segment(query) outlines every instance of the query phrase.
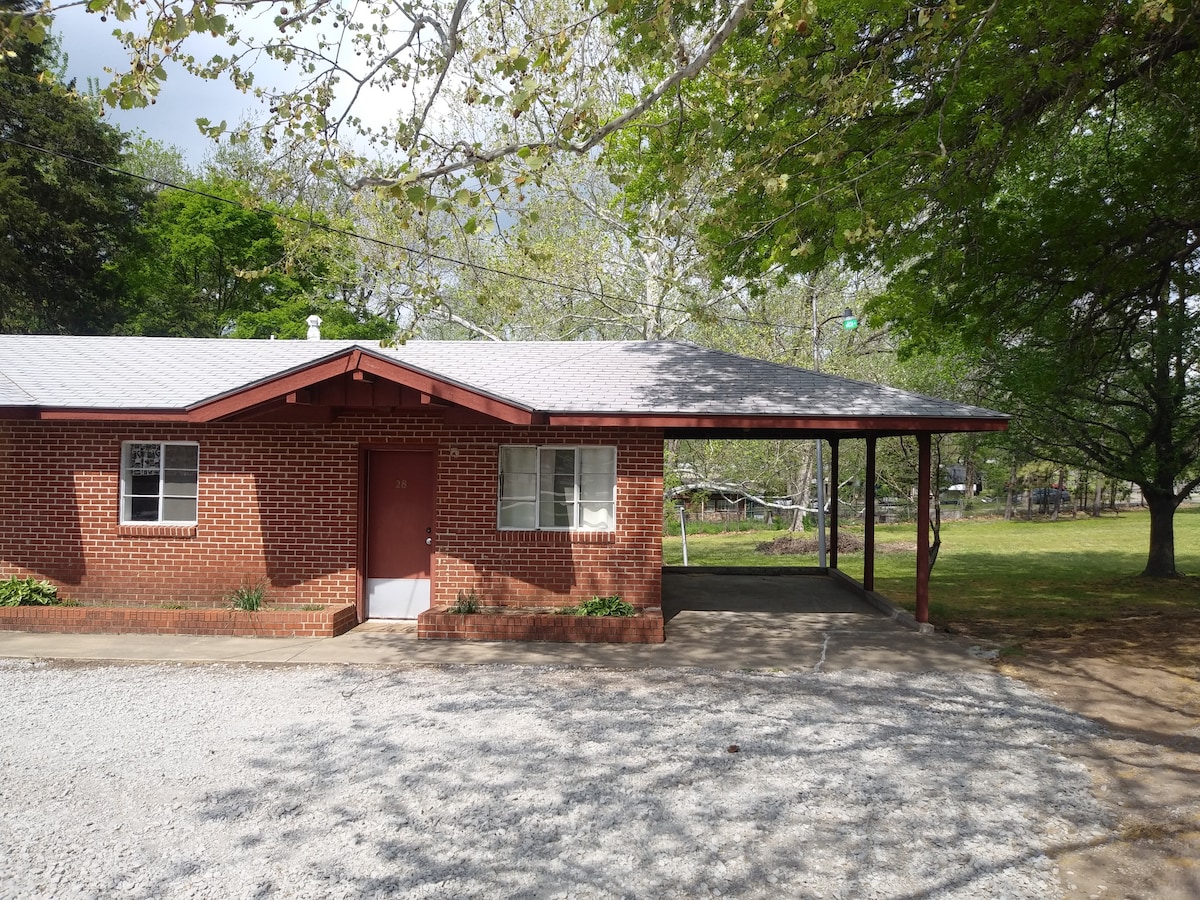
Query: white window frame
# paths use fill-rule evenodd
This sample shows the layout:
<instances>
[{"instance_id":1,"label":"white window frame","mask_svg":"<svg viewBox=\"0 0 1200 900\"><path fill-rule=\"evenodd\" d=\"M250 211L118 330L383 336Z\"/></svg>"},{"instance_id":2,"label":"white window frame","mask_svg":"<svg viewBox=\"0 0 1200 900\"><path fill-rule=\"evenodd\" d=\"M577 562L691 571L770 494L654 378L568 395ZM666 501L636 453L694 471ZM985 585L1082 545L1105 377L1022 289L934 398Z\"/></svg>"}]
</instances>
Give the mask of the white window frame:
<instances>
[{"instance_id":1,"label":"white window frame","mask_svg":"<svg viewBox=\"0 0 1200 900\"><path fill-rule=\"evenodd\" d=\"M615 532L617 516L617 449L615 445L547 445L508 444L500 446L498 459L497 526L500 531L558 531ZM543 489L543 455L562 451L574 451L574 468L571 497L566 500L571 512L571 524L565 526L542 523ZM610 454L611 470L600 473L611 477L608 499L602 500L594 499L584 500L581 495L581 482L584 474L581 470L584 454L580 451L606 451ZM506 450L529 450L535 453L534 472L511 473L533 477L533 493L505 496L506 483L504 463ZM504 508L506 504L520 504L533 509L533 524L504 524ZM584 524L581 520L587 503L599 504L608 508L607 522L601 526Z\"/></svg>"},{"instance_id":2,"label":"white window frame","mask_svg":"<svg viewBox=\"0 0 1200 900\"><path fill-rule=\"evenodd\" d=\"M156 441L135 440L122 442L121 450L119 511L121 525L196 525L198 520L200 458L198 442L186 441ZM132 518L132 499L137 498L145 499L154 496L148 493L134 494L132 482L133 447L146 445L159 447L157 499L157 515L155 520ZM195 495L167 493L167 447L185 446L196 448L196 460L194 470L190 468L178 471L195 471ZM196 514L186 519L174 519L164 517L168 500L193 500L196 508Z\"/></svg>"}]
</instances>

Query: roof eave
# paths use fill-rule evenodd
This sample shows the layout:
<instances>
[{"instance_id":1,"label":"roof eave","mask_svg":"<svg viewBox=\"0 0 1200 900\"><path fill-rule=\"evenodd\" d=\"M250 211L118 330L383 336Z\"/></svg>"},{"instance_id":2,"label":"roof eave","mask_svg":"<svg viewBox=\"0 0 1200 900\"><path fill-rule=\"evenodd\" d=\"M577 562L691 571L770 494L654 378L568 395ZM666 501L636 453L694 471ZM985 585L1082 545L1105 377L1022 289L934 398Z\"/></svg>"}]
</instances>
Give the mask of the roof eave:
<instances>
[{"instance_id":1,"label":"roof eave","mask_svg":"<svg viewBox=\"0 0 1200 900\"><path fill-rule=\"evenodd\" d=\"M125 421L148 422L186 422L190 420L185 410L156 408L149 409L131 408L103 408L23 406L0 408L0 419L55 421Z\"/></svg>"},{"instance_id":2,"label":"roof eave","mask_svg":"<svg viewBox=\"0 0 1200 900\"><path fill-rule=\"evenodd\" d=\"M745 432L821 434L865 435L1004 431L1009 427L1009 417L1001 415L994 417L972 416L877 416L697 415L615 412L577 413L569 412L547 413L546 421L548 425L654 428L681 435L705 432L720 432L737 433L744 438Z\"/></svg>"}]
</instances>

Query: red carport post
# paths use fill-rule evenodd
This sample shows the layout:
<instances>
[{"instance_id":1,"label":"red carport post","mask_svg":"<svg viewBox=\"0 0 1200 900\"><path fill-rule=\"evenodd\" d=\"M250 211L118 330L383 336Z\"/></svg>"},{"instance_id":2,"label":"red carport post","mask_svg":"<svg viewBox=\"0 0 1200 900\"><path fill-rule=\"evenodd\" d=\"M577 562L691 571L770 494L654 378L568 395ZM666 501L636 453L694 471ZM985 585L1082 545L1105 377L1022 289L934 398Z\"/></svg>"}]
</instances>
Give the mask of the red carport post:
<instances>
[{"instance_id":1,"label":"red carport post","mask_svg":"<svg viewBox=\"0 0 1200 900\"><path fill-rule=\"evenodd\" d=\"M874 591L875 549L876 487L876 437L872 435L866 438L866 459L865 463L866 487L864 519L864 561L863 584L864 590Z\"/></svg>"},{"instance_id":2,"label":"red carport post","mask_svg":"<svg viewBox=\"0 0 1200 900\"><path fill-rule=\"evenodd\" d=\"M927 433L917 435L919 450L918 517L917 528L916 617L917 623L928 623L929 619L928 605L929 595L930 561L929 550L931 469L931 435Z\"/></svg>"}]
</instances>

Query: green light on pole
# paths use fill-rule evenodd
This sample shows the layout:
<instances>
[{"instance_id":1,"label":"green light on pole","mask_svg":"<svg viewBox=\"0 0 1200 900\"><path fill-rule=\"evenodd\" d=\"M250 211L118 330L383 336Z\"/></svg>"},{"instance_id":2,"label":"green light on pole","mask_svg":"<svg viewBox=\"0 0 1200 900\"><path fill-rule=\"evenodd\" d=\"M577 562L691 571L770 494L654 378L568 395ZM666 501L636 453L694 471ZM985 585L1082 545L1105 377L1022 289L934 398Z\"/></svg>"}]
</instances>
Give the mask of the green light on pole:
<instances>
[{"instance_id":1,"label":"green light on pole","mask_svg":"<svg viewBox=\"0 0 1200 900\"><path fill-rule=\"evenodd\" d=\"M852 331L858 328L859 320L848 306L844 311L842 319L842 326L845 331Z\"/></svg>"}]
</instances>

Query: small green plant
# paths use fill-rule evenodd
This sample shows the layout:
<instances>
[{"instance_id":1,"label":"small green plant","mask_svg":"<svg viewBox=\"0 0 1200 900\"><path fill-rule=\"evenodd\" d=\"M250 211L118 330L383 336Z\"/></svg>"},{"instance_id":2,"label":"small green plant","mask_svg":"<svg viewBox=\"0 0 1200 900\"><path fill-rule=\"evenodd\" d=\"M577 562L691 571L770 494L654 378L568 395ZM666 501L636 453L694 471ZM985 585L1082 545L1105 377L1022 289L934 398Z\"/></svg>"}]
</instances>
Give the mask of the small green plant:
<instances>
[{"instance_id":1,"label":"small green plant","mask_svg":"<svg viewBox=\"0 0 1200 900\"><path fill-rule=\"evenodd\" d=\"M577 615L584 616L602 616L625 617L634 616L636 612L634 607L617 595L603 597L594 596L589 600L582 603L577 609Z\"/></svg>"},{"instance_id":2,"label":"small green plant","mask_svg":"<svg viewBox=\"0 0 1200 900\"><path fill-rule=\"evenodd\" d=\"M465 615L478 613L481 608L481 602L474 591L465 592L461 590L457 592L456 602L448 608L448 613Z\"/></svg>"},{"instance_id":3,"label":"small green plant","mask_svg":"<svg viewBox=\"0 0 1200 900\"><path fill-rule=\"evenodd\" d=\"M305 611L321 611L326 607L322 604L306 604L299 607L300 610Z\"/></svg>"},{"instance_id":4,"label":"small green plant","mask_svg":"<svg viewBox=\"0 0 1200 900\"><path fill-rule=\"evenodd\" d=\"M159 608L164 609L173 610L184 609L186 608L185 604L177 602L165 602L159 605Z\"/></svg>"},{"instance_id":5,"label":"small green plant","mask_svg":"<svg viewBox=\"0 0 1200 900\"><path fill-rule=\"evenodd\" d=\"M261 610L265 601L267 591L266 586L262 581L252 585L244 584L232 591L228 598L233 609L252 612Z\"/></svg>"},{"instance_id":6,"label":"small green plant","mask_svg":"<svg viewBox=\"0 0 1200 900\"><path fill-rule=\"evenodd\" d=\"M0 606L37 606L60 605L62 601L57 597L57 587L45 580L39 581L31 577L23 579L14 576L0 583Z\"/></svg>"}]
</instances>

